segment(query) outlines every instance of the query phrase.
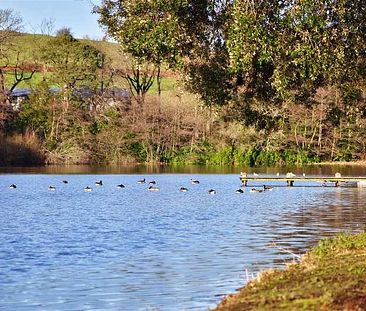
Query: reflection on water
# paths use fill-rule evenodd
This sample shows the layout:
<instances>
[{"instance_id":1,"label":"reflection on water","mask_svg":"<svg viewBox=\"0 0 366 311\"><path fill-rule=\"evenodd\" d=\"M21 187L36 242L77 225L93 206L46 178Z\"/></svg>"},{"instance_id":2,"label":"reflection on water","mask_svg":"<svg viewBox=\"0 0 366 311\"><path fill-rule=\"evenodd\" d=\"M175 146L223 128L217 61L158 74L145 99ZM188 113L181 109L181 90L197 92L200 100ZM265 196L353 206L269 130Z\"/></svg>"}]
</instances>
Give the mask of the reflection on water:
<instances>
[{"instance_id":1,"label":"reflection on water","mask_svg":"<svg viewBox=\"0 0 366 311\"><path fill-rule=\"evenodd\" d=\"M363 210L366 202L366 189L325 187L310 188L302 187L279 187L264 193L250 193L247 188L242 195L234 192L240 186L238 174L149 174L145 171L134 174L105 172L101 175L83 174L69 174L56 170L54 174L0 174L0 281L0 310L83 310L87 309L118 310L205 310L216 305L224 294L232 293L246 282L246 270L251 274L270 267L281 267L293 256L286 251L301 254L320 239L340 231L358 232L365 229L366 216ZM148 181L155 179L160 188L160 192L149 192L146 185L137 183L143 176ZM200 184L192 185L189 178L199 178ZM206 193L209 188L217 189L216 196ZM185 194L178 191L182 185L190 189ZM83 188L88 185L94 190L90 193L83 192ZM56 186L56 192L47 191L49 184ZM115 186L121 182L127 187L121 190ZM95 181L103 179L103 186L96 186ZM18 185L16 189L8 188L11 183ZM362 175L359 171L351 175ZM67 178L68 184L61 183Z\"/></svg>"},{"instance_id":2,"label":"reflection on water","mask_svg":"<svg viewBox=\"0 0 366 311\"><path fill-rule=\"evenodd\" d=\"M278 173L285 174L289 171L300 175L305 172L308 175L333 175L338 172L345 176L366 176L366 166L350 165L311 165L304 167L264 167L254 168L239 166L207 166L189 165L183 166L153 165L113 165L103 166L97 165L93 166L89 165L66 165L62 166L52 165L47 166L21 167L0 167L0 173L44 174L164 174L168 173L185 174L239 174L241 171L251 173L255 172L265 174L274 175Z\"/></svg>"}]
</instances>

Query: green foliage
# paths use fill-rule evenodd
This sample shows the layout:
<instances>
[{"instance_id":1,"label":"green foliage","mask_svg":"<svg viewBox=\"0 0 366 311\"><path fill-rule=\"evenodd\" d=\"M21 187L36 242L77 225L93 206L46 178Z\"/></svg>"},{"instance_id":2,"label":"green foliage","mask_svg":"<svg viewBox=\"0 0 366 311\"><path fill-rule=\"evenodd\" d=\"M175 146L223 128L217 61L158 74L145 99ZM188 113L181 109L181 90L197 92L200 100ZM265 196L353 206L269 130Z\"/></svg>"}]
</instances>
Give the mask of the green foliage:
<instances>
[{"instance_id":1,"label":"green foliage","mask_svg":"<svg viewBox=\"0 0 366 311\"><path fill-rule=\"evenodd\" d=\"M253 2L248 0L228 1L218 3L214 1L152 1L132 0L126 1L104 0L98 10L101 24L105 26L110 35L120 42L124 50L138 59L148 61L159 65L164 62L181 70L186 76L186 84L190 90L200 95L207 105L223 105L239 99L241 107L260 101L264 104L271 105L277 101L291 100L308 102L318 88L325 85L339 87L345 84L364 81L365 57L365 24L366 11L362 0L348 2L344 0L331 5L328 0L270 1Z\"/></svg>"},{"instance_id":2,"label":"green foliage","mask_svg":"<svg viewBox=\"0 0 366 311\"><path fill-rule=\"evenodd\" d=\"M55 83L66 89L71 89L81 85L87 85L95 81L97 70L103 67L105 56L99 50L76 39L68 32L61 32L55 37L49 38L47 45L43 47L41 54L44 62L53 68L54 73L52 75L51 83Z\"/></svg>"},{"instance_id":3,"label":"green foliage","mask_svg":"<svg viewBox=\"0 0 366 311\"><path fill-rule=\"evenodd\" d=\"M123 49L137 59L150 62L159 65L165 60L169 64L174 64L179 61L178 57L182 51L182 45L187 44L189 39L183 32L177 15L182 6L186 5L186 0L176 1L143 1L139 0L135 1L123 1L103 0L101 6L97 9L100 16L100 23L106 27L109 34L121 44Z\"/></svg>"},{"instance_id":4,"label":"green foliage","mask_svg":"<svg viewBox=\"0 0 366 311\"><path fill-rule=\"evenodd\" d=\"M144 147L141 142L135 141L127 144L127 149L129 154L133 156L136 160L138 162L142 162L146 161L147 157L146 151Z\"/></svg>"},{"instance_id":5,"label":"green foliage","mask_svg":"<svg viewBox=\"0 0 366 311\"><path fill-rule=\"evenodd\" d=\"M36 133L44 140L48 135L51 130L53 117L61 112L60 108L54 105L57 99L58 95L53 93L49 91L47 84L41 83L39 86L39 88L34 90L29 100L25 102L22 106L22 110L20 114L20 118L25 128L30 128Z\"/></svg>"},{"instance_id":6,"label":"green foliage","mask_svg":"<svg viewBox=\"0 0 366 311\"><path fill-rule=\"evenodd\" d=\"M350 251L360 249L366 249L366 233L363 232L356 235L352 235L348 233L341 233L337 235L333 238L327 238L319 242L317 246L311 250L310 255L314 255L317 257L322 259L327 257L331 253L341 254L346 251Z\"/></svg>"},{"instance_id":7,"label":"green foliage","mask_svg":"<svg viewBox=\"0 0 366 311\"><path fill-rule=\"evenodd\" d=\"M258 155L255 160L255 164L258 166L273 166L281 164L281 155L279 152L275 151L270 151L262 150ZM286 161L286 163L290 163L288 162Z\"/></svg>"}]
</instances>

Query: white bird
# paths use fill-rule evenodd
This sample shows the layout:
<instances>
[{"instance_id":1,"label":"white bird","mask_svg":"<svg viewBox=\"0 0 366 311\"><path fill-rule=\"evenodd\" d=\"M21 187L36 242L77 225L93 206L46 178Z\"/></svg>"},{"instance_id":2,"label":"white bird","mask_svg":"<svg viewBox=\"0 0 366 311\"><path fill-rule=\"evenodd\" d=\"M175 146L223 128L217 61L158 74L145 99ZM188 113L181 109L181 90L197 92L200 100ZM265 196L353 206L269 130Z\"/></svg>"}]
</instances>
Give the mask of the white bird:
<instances>
[{"instance_id":1,"label":"white bird","mask_svg":"<svg viewBox=\"0 0 366 311\"><path fill-rule=\"evenodd\" d=\"M160 189L158 187L154 186L149 186L148 189L149 191L154 192L158 192Z\"/></svg>"},{"instance_id":2,"label":"white bird","mask_svg":"<svg viewBox=\"0 0 366 311\"><path fill-rule=\"evenodd\" d=\"M87 185L84 189L85 192L91 192L92 190L92 188L88 186Z\"/></svg>"},{"instance_id":3,"label":"white bird","mask_svg":"<svg viewBox=\"0 0 366 311\"><path fill-rule=\"evenodd\" d=\"M185 187L182 187L178 190L181 192L186 192L189 190Z\"/></svg>"},{"instance_id":4,"label":"white bird","mask_svg":"<svg viewBox=\"0 0 366 311\"><path fill-rule=\"evenodd\" d=\"M287 172L289 173L286 173L286 178L296 177L295 176L297 175L291 172Z\"/></svg>"},{"instance_id":5,"label":"white bird","mask_svg":"<svg viewBox=\"0 0 366 311\"><path fill-rule=\"evenodd\" d=\"M257 177L258 175L258 174L254 172L253 175L253 176Z\"/></svg>"},{"instance_id":6,"label":"white bird","mask_svg":"<svg viewBox=\"0 0 366 311\"><path fill-rule=\"evenodd\" d=\"M55 191L56 189L57 188L51 185L48 187L49 192L50 191Z\"/></svg>"}]
</instances>

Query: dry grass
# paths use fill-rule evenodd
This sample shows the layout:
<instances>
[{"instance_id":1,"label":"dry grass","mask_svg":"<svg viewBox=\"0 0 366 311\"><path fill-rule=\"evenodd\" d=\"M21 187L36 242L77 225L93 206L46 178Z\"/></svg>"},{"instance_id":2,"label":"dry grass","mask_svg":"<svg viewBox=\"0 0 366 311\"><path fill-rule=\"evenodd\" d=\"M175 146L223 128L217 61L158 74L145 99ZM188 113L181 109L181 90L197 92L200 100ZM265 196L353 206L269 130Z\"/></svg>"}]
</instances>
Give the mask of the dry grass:
<instances>
[{"instance_id":1,"label":"dry grass","mask_svg":"<svg viewBox=\"0 0 366 311\"><path fill-rule=\"evenodd\" d=\"M13 165L32 165L43 164L45 159L44 152L42 145L36 135L32 132L27 132L24 134L16 134L8 137L0 136L0 166Z\"/></svg>"}]
</instances>

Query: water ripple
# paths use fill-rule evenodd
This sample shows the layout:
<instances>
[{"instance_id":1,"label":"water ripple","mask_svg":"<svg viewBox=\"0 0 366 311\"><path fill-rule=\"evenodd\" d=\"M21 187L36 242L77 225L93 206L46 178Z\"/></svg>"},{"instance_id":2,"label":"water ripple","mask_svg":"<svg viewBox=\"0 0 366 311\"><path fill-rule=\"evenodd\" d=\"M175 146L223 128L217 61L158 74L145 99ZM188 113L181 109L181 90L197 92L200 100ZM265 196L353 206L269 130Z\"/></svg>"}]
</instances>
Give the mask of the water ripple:
<instances>
[{"instance_id":1,"label":"water ripple","mask_svg":"<svg viewBox=\"0 0 366 311\"><path fill-rule=\"evenodd\" d=\"M0 309L16 310L205 310L216 305L223 295L233 292L246 282L247 278L268 267L281 267L295 255L303 253L318 240L344 230L355 232L365 230L366 216L363 211L366 202L365 189L311 188L277 188L267 193L250 193L247 188L242 195L235 194L238 184L237 175L195 175L200 181L199 185L190 185L191 175L180 174L152 175L145 178L157 180L161 191L154 193L147 191L147 187L136 183L140 176L133 175L68 175L69 184L65 185L60 182L66 176L52 175L1 175L0 243L1 247L0 258ZM85 193L82 188L102 178L104 187L95 187L91 193ZM51 194L47 189L49 184L57 185L57 190ZM206 193L209 188L216 188L217 194L212 196ZM122 182L127 186L122 191L114 186ZM178 192L182 186L189 188L187 193ZM13 183L18 185L16 191L7 187Z\"/></svg>"}]
</instances>

